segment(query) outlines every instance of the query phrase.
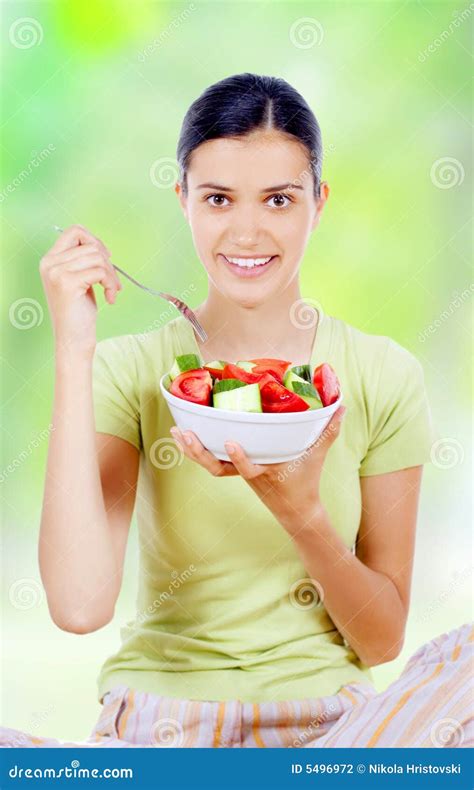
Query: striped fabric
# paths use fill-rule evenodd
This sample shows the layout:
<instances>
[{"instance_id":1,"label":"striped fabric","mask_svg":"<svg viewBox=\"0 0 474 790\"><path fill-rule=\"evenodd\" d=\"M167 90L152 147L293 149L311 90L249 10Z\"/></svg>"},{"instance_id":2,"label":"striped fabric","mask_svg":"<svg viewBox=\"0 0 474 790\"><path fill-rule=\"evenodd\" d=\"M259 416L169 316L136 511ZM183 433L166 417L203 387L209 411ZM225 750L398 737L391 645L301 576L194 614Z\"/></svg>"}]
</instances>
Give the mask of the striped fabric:
<instances>
[{"instance_id":1,"label":"striped fabric","mask_svg":"<svg viewBox=\"0 0 474 790\"><path fill-rule=\"evenodd\" d=\"M67 742L51 738L38 737L7 728L0 728L0 747L160 748L165 747L257 748L416 747L474 747L473 704L474 699L473 674L474 626L467 623L426 643L410 658L399 678L380 694L371 685L357 682L342 687L337 694L319 698L256 703L235 700L223 702L182 699L150 694L118 685L105 695L101 714L90 736L84 741Z\"/></svg>"}]
</instances>

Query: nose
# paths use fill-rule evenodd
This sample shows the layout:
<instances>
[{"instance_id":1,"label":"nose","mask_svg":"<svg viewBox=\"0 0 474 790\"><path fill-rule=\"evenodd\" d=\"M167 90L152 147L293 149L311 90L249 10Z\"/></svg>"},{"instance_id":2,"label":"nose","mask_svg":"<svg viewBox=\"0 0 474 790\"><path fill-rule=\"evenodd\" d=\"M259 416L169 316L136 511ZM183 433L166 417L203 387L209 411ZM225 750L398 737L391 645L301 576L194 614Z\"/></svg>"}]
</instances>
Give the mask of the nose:
<instances>
[{"instance_id":1,"label":"nose","mask_svg":"<svg viewBox=\"0 0 474 790\"><path fill-rule=\"evenodd\" d=\"M240 249L259 245L259 238L260 234L258 221L256 217L256 213L254 209L248 210L241 210L238 214L235 212L229 229L230 243Z\"/></svg>"}]
</instances>

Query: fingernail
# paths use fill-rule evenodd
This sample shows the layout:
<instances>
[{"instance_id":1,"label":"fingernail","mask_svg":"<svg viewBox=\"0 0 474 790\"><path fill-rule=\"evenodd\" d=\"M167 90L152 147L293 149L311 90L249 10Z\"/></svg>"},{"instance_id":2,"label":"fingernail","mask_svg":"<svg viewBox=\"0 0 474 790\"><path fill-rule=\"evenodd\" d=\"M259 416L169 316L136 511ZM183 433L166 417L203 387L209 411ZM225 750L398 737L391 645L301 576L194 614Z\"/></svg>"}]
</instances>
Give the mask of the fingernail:
<instances>
[{"instance_id":1,"label":"fingernail","mask_svg":"<svg viewBox=\"0 0 474 790\"><path fill-rule=\"evenodd\" d=\"M229 454L233 454L235 451L235 446L226 442L225 445L225 447L227 451Z\"/></svg>"},{"instance_id":2,"label":"fingernail","mask_svg":"<svg viewBox=\"0 0 474 790\"><path fill-rule=\"evenodd\" d=\"M182 434L184 435L184 439L187 445L191 445L192 443L192 437L188 434Z\"/></svg>"}]
</instances>

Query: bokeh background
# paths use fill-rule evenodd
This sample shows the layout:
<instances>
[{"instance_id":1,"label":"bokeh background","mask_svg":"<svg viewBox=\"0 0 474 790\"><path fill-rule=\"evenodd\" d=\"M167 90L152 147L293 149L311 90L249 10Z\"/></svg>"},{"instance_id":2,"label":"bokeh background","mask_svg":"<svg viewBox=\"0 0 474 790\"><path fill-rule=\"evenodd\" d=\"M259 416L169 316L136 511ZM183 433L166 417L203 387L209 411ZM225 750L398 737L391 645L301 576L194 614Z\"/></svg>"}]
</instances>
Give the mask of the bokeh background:
<instances>
[{"instance_id":1,"label":"bokeh background","mask_svg":"<svg viewBox=\"0 0 474 790\"><path fill-rule=\"evenodd\" d=\"M323 175L333 189L321 223L310 242L301 269L302 295L316 300L330 313L369 333L389 335L414 353L423 364L438 438L425 471L420 510L410 616L404 650L396 660L373 670L380 691L399 674L409 656L424 642L472 618L471 599L470 382L472 278L471 269L471 116L469 82L473 6L455 2L214 2L172 3L64 0L60 2L15 2L2 4L2 217L3 277L1 320L2 385L3 645L1 718L4 725L64 739L85 739L99 713L95 682L101 664L119 645L119 626L133 615L137 578L136 523L132 524L123 586L113 623L85 637L61 632L50 620L38 572L37 547L52 401L54 372L52 332L37 265L55 238L51 225L84 224L108 244L115 262L150 286L179 294L194 286L191 307L205 299L207 280L172 188L176 177L175 152L181 122L190 103L210 84L232 74L247 71L284 77L304 95L321 123L325 148ZM116 306L109 306L98 289L98 338L153 329L176 314L127 282Z\"/></svg>"}]
</instances>

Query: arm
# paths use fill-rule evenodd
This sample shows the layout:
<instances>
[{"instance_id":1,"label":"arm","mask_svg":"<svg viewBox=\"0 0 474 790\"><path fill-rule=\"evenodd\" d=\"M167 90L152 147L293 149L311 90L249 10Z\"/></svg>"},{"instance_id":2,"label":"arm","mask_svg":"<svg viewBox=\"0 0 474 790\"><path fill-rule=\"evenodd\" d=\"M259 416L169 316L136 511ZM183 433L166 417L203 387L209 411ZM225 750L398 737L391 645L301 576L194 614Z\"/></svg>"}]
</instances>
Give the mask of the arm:
<instances>
[{"instance_id":1,"label":"arm","mask_svg":"<svg viewBox=\"0 0 474 790\"><path fill-rule=\"evenodd\" d=\"M191 445L185 444L178 429L174 434L184 453L207 469L214 476L240 474L268 508L294 541L308 574L322 587L325 607L339 631L364 663L371 666L392 660L398 655L403 644L408 608L419 493L423 466L419 463L394 472L361 476L362 514L355 557L334 529L319 496L320 477L328 450L338 437L345 408L341 406L334 414L321 435L299 458L300 463L262 465L250 463L242 447L233 441L232 463L222 462L205 449L191 430L184 433L191 439ZM424 432L418 456L425 455Z\"/></svg>"},{"instance_id":2,"label":"arm","mask_svg":"<svg viewBox=\"0 0 474 790\"><path fill-rule=\"evenodd\" d=\"M64 231L40 263L40 272L48 303L55 340L55 384L53 412L39 540L39 566L52 619L60 628L77 633L92 632L110 621L120 589L125 548L134 501L139 452L132 444L118 437L96 435L93 402L93 362L96 346L96 325L97 307L93 286L99 284L104 288L106 300L113 305L121 285L110 261L110 250L83 226L75 225Z\"/></svg>"},{"instance_id":3,"label":"arm","mask_svg":"<svg viewBox=\"0 0 474 790\"><path fill-rule=\"evenodd\" d=\"M126 543L134 505L139 458L139 450L123 439L95 432L92 392L92 362L84 359L58 356L56 363L56 379L52 431L50 439L39 543L39 565L52 619L61 629L77 633L85 633L96 630L111 620L121 584Z\"/></svg>"},{"instance_id":4,"label":"arm","mask_svg":"<svg viewBox=\"0 0 474 790\"><path fill-rule=\"evenodd\" d=\"M279 520L293 539L309 574L323 589L325 607L339 631L366 665L372 666L392 660L398 656L403 644L409 605L418 503L423 466L416 466L391 473L361 477L362 515L355 556L334 531L323 505L314 507L305 517L291 513Z\"/></svg>"}]
</instances>

